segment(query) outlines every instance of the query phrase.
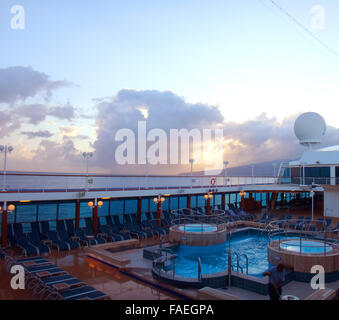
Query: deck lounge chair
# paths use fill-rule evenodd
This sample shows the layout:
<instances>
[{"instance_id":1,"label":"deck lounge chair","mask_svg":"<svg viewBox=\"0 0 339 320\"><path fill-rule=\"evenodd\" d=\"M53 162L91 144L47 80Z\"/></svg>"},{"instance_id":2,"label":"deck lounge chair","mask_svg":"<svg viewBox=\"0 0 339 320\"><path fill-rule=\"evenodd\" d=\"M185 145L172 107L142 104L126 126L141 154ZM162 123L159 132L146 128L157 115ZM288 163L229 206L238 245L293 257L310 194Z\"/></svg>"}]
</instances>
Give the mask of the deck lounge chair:
<instances>
[{"instance_id":1,"label":"deck lounge chair","mask_svg":"<svg viewBox=\"0 0 339 320\"><path fill-rule=\"evenodd\" d=\"M56 247L59 250L57 251L70 250L71 248L71 247L69 243L65 242L60 239L58 234L57 231L50 231L47 233L49 240L53 241L52 242L52 245Z\"/></svg>"},{"instance_id":2,"label":"deck lounge chair","mask_svg":"<svg viewBox=\"0 0 339 320\"><path fill-rule=\"evenodd\" d=\"M16 245L20 247L25 255L27 256L34 255L38 255L39 253L39 249L30 243L28 237L27 239L27 235L23 233L21 234L19 233L15 235L16 243Z\"/></svg>"},{"instance_id":3,"label":"deck lounge chair","mask_svg":"<svg viewBox=\"0 0 339 320\"><path fill-rule=\"evenodd\" d=\"M304 219L304 216L299 216L297 220L294 222L289 224L288 227L294 229L296 229L298 225L302 223Z\"/></svg>"},{"instance_id":4,"label":"deck lounge chair","mask_svg":"<svg viewBox=\"0 0 339 320\"><path fill-rule=\"evenodd\" d=\"M64 220L58 220L57 223L57 232L61 241L68 243L71 249L75 249L80 247L80 243L71 239L70 238L68 234L66 229Z\"/></svg>"},{"instance_id":5,"label":"deck lounge chair","mask_svg":"<svg viewBox=\"0 0 339 320\"><path fill-rule=\"evenodd\" d=\"M73 220L65 220L66 224L66 228L69 236L74 237L78 237L81 245L88 246L89 244L94 245L98 244L98 242L93 239L90 239L90 240L87 238L83 229L76 229L74 225Z\"/></svg>"},{"instance_id":6,"label":"deck lounge chair","mask_svg":"<svg viewBox=\"0 0 339 320\"><path fill-rule=\"evenodd\" d=\"M123 216L127 216L127 220L128 220L128 216L132 224L135 228L137 230L146 233L147 237L152 237L156 235L158 233L151 230L145 230L140 224L137 218L137 215L135 214L128 214Z\"/></svg>"},{"instance_id":7,"label":"deck lounge chair","mask_svg":"<svg viewBox=\"0 0 339 320\"><path fill-rule=\"evenodd\" d=\"M39 249L39 254L45 253L49 253L51 252L49 247L41 242L40 235L37 233L32 232L27 234L29 240L31 244Z\"/></svg>"},{"instance_id":8,"label":"deck lounge chair","mask_svg":"<svg viewBox=\"0 0 339 320\"><path fill-rule=\"evenodd\" d=\"M35 221L30 223L31 227L31 231L32 233L36 233L38 234L40 239L42 240L46 240L48 239L47 234L46 232L46 235L43 234L40 229L39 222Z\"/></svg>"},{"instance_id":9,"label":"deck lounge chair","mask_svg":"<svg viewBox=\"0 0 339 320\"><path fill-rule=\"evenodd\" d=\"M99 244L101 244L106 243L106 240L98 235L95 236L93 233L93 228L92 219L90 218L85 218L85 221L86 227L82 229L84 230L86 236L91 237Z\"/></svg>"},{"instance_id":10,"label":"deck lounge chair","mask_svg":"<svg viewBox=\"0 0 339 320\"><path fill-rule=\"evenodd\" d=\"M42 237L48 239L48 233L50 230L49 222L47 221L40 221L40 228Z\"/></svg>"},{"instance_id":11,"label":"deck lounge chair","mask_svg":"<svg viewBox=\"0 0 339 320\"><path fill-rule=\"evenodd\" d=\"M110 216L105 216L105 219L107 224L111 229L113 233L118 235L122 237L124 239L122 240L127 240L131 239L131 236L129 234L125 233L119 229L119 228L113 221L112 217Z\"/></svg>"},{"instance_id":12,"label":"deck lounge chair","mask_svg":"<svg viewBox=\"0 0 339 320\"><path fill-rule=\"evenodd\" d=\"M147 233L138 229L137 228L132 222L130 217L126 214L125 216L124 214L124 222L123 227L125 232L128 232L131 236L136 238L141 239L147 238ZM115 218L114 216L113 219Z\"/></svg>"},{"instance_id":13,"label":"deck lounge chair","mask_svg":"<svg viewBox=\"0 0 339 320\"><path fill-rule=\"evenodd\" d=\"M99 222L98 229L99 233L104 235L104 236L108 241L113 242L119 241L123 240L123 237L119 235L113 233L113 232L110 227L111 226L105 225L101 225Z\"/></svg>"},{"instance_id":14,"label":"deck lounge chair","mask_svg":"<svg viewBox=\"0 0 339 320\"><path fill-rule=\"evenodd\" d=\"M7 239L9 243L11 246L15 246L16 244L15 236L14 235L13 226L12 224L8 224L7 227Z\"/></svg>"}]
</instances>

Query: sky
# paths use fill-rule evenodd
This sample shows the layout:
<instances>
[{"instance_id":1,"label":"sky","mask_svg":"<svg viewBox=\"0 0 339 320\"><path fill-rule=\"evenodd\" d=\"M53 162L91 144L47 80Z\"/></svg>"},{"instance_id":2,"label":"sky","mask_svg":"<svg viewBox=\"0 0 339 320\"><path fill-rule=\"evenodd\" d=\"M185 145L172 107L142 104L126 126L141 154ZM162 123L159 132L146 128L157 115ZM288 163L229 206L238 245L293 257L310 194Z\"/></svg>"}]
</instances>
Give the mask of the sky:
<instances>
[{"instance_id":1,"label":"sky","mask_svg":"<svg viewBox=\"0 0 339 320\"><path fill-rule=\"evenodd\" d=\"M211 0L103 0L99 2L75 0L1 0L0 5L0 107L0 144L10 144L15 148L7 167L11 170L83 171L82 151L94 151L90 169L97 172L142 172L143 168L138 166L118 166L114 160L114 134L118 128L136 129L136 122L147 118L148 128L161 128L168 132L173 128L223 128L225 155L231 166L243 165L253 162L297 158L303 150L293 134L293 122L300 113L311 111L319 112L330 126L323 144L337 144L339 123L338 110L339 58L289 18L269 0L243 0L239 1ZM332 50L339 53L339 2L327 0L274 0L284 9ZM11 9L15 4L24 7L24 29L13 29ZM188 165L158 165L150 169L154 173L187 171Z\"/></svg>"}]
</instances>

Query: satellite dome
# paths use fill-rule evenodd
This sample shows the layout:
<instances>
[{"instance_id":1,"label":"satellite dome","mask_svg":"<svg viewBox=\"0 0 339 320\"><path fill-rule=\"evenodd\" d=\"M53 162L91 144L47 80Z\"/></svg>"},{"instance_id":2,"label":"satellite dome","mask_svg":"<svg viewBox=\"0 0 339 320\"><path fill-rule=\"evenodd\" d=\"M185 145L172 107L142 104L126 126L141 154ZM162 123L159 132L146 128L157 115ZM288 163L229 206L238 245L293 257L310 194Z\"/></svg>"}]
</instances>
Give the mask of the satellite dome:
<instances>
[{"instance_id":1,"label":"satellite dome","mask_svg":"<svg viewBox=\"0 0 339 320\"><path fill-rule=\"evenodd\" d=\"M296 120L294 126L294 131L296 136L299 140L301 144L312 148L312 145L319 144L321 143L321 140L324 135L326 131L326 123L322 116L317 113L313 112L309 112L300 115Z\"/></svg>"}]
</instances>

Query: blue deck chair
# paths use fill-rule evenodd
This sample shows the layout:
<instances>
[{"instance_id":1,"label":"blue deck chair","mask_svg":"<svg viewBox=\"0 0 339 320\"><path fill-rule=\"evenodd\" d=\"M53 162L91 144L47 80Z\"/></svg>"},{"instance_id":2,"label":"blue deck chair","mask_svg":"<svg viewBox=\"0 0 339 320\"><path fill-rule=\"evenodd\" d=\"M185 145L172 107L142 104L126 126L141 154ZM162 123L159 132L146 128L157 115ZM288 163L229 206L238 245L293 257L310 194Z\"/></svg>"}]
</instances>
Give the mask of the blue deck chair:
<instances>
[{"instance_id":1,"label":"blue deck chair","mask_svg":"<svg viewBox=\"0 0 339 320\"><path fill-rule=\"evenodd\" d=\"M71 249L75 249L80 247L80 243L73 240L69 238L69 236L65 227L65 223L64 220L58 220L57 223L57 232L61 241L64 242L68 243Z\"/></svg>"},{"instance_id":2,"label":"blue deck chair","mask_svg":"<svg viewBox=\"0 0 339 320\"><path fill-rule=\"evenodd\" d=\"M86 226L87 227L83 228L84 231L87 236L94 237L93 239L96 240L97 243L100 244L106 243L106 240L101 237L97 236L94 236L93 231L92 219L90 218L85 218L85 222Z\"/></svg>"},{"instance_id":3,"label":"blue deck chair","mask_svg":"<svg viewBox=\"0 0 339 320\"><path fill-rule=\"evenodd\" d=\"M47 235L48 235L48 238L52 241L52 245L56 247L58 250L59 251L69 250L71 249L70 245L66 242L60 240L58 233L55 231L49 231Z\"/></svg>"},{"instance_id":4,"label":"blue deck chair","mask_svg":"<svg viewBox=\"0 0 339 320\"><path fill-rule=\"evenodd\" d=\"M7 227L7 239L9 243L11 246L15 246L16 244L15 236L14 235L13 226L12 224L8 224Z\"/></svg>"},{"instance_id":5,"label":"blue deck chair","mask_svg":"<svg viewBox=\"0 0 339 320\"><path fill-rule=\"evenodd\" d=\"M305 217L303 222L296 228L299 230L307 230L308 227L311 221L311 217Z\"/></svg>"},{"instance_id":6,"label":"blue deck chair","mask_svg":"<svg viewBox=\"0 0 339 320\"><path fill-rule=\"evenodd\" d=\"M47 238L48 240L48 232L50 231L49 222L47 221L40 221L40 227L41 233L43 238Z\"/></svg>"},{"instance_id":7,"label":"blue deck chair","mask_svg":"<svg viewBox=\"0 0 339 320\"><path fill-rule=\"evenodd\" d=\"M142 239L147 238L147 233L141 231L136 229L136 227L132 224L131 219L128 214L124 215L124 222L123 227L125 232L128 232L131 236L136 238L138 239ZM113 215L113 219L115 218Z\"/></svg>"},{"instance_id":8,"label":"blue deck chair","mask_svg":"<svg viewBox=\"0 0 339 320\"><path fill-rule=\"evenodd\" d=\"M299 216L296 220L295 222L289 224L288 227L294 229L298 228L296 227L298 226L303 222L304 218L304 216Z\"/></svg>"},{"instance_id":9,"label":"blue deck chair","mask_svg":"<svg viewBox=\"0 0 339 320\"><path fill-rule=\"evenodd\" d=\"M84 295L88 294L92 292L95 292L98 291L94 288L90 286L84 286L82 287L73 289L69 289L61 292L60 294L66 299L70 299L75 298L78 296Z\"/></svg>"},{"instance_id":10,"label":"blue deck chair","mask_svg":"<svg viewBox=\"0 0 339 320\"><path fill-rule=\"evenodd\" d=\"M119 241L123 240L123 237L113 233L111 229L108 225L101 225L99 222L98 225L98 232L102 234L104 234L104 236L108 241L113 242Z\"/></svg>"},{"instance_id":11,"label":"blue deck chair","mask_svg":"<svg viewBox=\"0 0 339 320\"><path fill-rule=\"evenodd\" d=\"M129 236L133 236L137 238L139 238L138 233L134 233L129 230L127 230L125 223L123 225L120 221L120 217L118 215L114 215L110 217L113 219L113 223L120 231L129 235ZM125 217L124 220L125 222Z\"/></svg>"},{"instance_id":12,"label":"blue deck chair","mask_svg":"<svg viewBox=\"0 0 339 320\"><path fill-rule=\"evenodd\" d=\"M325 227L328 229L330 229L330 227L332 223L332 219L330 218L326 218L325 221Z\"/></svg>"},{"instance_id":13,"label":"blue deck chair","mask_svg":"<svg viewBox=\"0 0 339 320\"><path fill-rule=\"evenodd\" d=\"M112 232L122 237L124 239L122 240L127 240L131 239L131 237L128 233L124 233L124 232L120 230L118 226L114 224L114 223L111 216L105 216L106 221L107 225L111 228Z\"/></svg>"},{"instance_id":14,"label":"blue deck chair","mask_svg":"<svg viewBox=\"0 0 339 320\"><path fill-rule=\"evenodd\" d=\"M137 219L137 218L136 214L125 214L124 217L125 221L128 221L128 223L130 222L134 228L134 230L136 230L145 234L146 234L146 237L152 237L156 235L156 233L151 231L152 230L146 230L141 227ZM126 218L128 219L125 219Z\"/></svg>"},{"instance_id":15,"label":"blue deck chair","mask_svg":"<svg viewBox=\"0 0 339 320\"><path fill-rule=\"evenodd\" d=\"M73 221L74 220L67 219L69 220L65 220L67 232L69 236L75 236L75 227Z\"/></svg>"},{"instance_id":16,"label":"blue deck chair","mask_svg":"<svg viewBox=\"0 0 339 320\"><path fill-rule=\"evenodd\" d=\"M26 234L22 233L23 234L18 233L15 237L16 241L16 245L20 247L25 255L27 256L34 255L38 255L39 253L39 249L31 244L28 239Z\"/></svg>"},{"instance_id":17,"label":"blue deck chair","mask_svg":"<svg viewBox=\"0 0 339 320\"><path fill-rule=\"evenodd\" d=\"M48 239L47 234L45 235L43 235L40 229L39 222L35 221L30 223L31 227L31 231L32 233L36 233L38 234L40 239L42 240L46 240Z\"/></svg>"},{"instance_id":18,"label":"blue deck chair","mask_svg":"<svg viewBox=\"0 0 339 320\"><path fill-rule=\"evenodd\" d=\"M38 233L34 233L32 232L27 234L29 240L31 244L39 249L39 252L40 254L45 253L49 253L51 252L49 247L41 242L40 236Z\"/></svg>"},{"instance_id":19,"label":"blue deck chair","mask_svg":"<svg viewBox=\"0 0 339 320\"><path fill-rule=\"evenodd\" d=\"M76 296L77 297L69 298L69 300L77 300L84 299L95 300L107 298L109 297L105 294L99 291L95 291L93 292L92 292Z\"/></svg>"}]
</instances>

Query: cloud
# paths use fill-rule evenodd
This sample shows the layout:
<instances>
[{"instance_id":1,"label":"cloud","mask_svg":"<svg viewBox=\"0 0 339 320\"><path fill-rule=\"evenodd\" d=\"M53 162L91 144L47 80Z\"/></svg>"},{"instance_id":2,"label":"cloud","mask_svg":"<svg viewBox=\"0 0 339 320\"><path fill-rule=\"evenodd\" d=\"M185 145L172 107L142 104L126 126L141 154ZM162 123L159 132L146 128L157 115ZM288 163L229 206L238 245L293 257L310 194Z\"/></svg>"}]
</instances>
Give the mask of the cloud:
<instances>
[{"instance_id":1,"label":"cloud","mask_svg":"<svg viewBox=\"0 0 339 320\"><path fill-rule=\"evenodd\" d=\"M14 112L16 113L18 117L29 119L28 120L29 123L36 125L45 120L47 116L51 116L57 118L61 120L72 120L75 116L75 111L74 107L68 104L64 106L50 106L43 104L29 104L27 105L23 105L16 108Z\"/></svg>"},{"instance_id":2,"label":"cloud","mask_svg":"<svg viewBox=\"0 0 339 320\"><path fill-rule=\"evenodd\" d=\"M32 67L14 66L15 67L0 68L0 103L5 103L12 104L18 101L23 101L30 97L34 97L38 94L44 94L47 98L51 95L52 91L60 88L70 86L70 83L66 81L54 81L50 80L49 76L44 73L36 71Z\"/></svg>"},{"instance_id":3,"label":"cloud","mask_svg":"<svg viewBox=\"0 0 339 320\"><path fill-rule=\"evenodd\" d=\"M195 104L187 103L184 98L180 97L169 91L162 92L154 90L141 91L124 89L118 92L116 96L108 100L107 98L97 105L98 111L96 120L97 134L97 138L93 145L95 152L95 156L93 160L97 166L113 170L125 170L130 172L131 168L115 167L114 157L114 152L117 145L114 141L115 135L118 129L127 128L136 132L138 121L146 120L145 114L142 110L147 110L147 129L159 128L168 133L170 129L212 128L223 123L223 117L220 111L217 107L199 103ZM173 168L168 167L164 170L173 170Z\"/></svg>"},{"instance_id":4,"label":"cloud","mask_svg":"<svg viewBox=\"0 0 339 320\"><path fill-rule=\"evenodd\" d=\"M26 135L28 139L43 138L49 138L53 136L53 134L47 130L42 130L44 131L22 131L21 133L22 135Z\"/></svg>"}]
</instances>

